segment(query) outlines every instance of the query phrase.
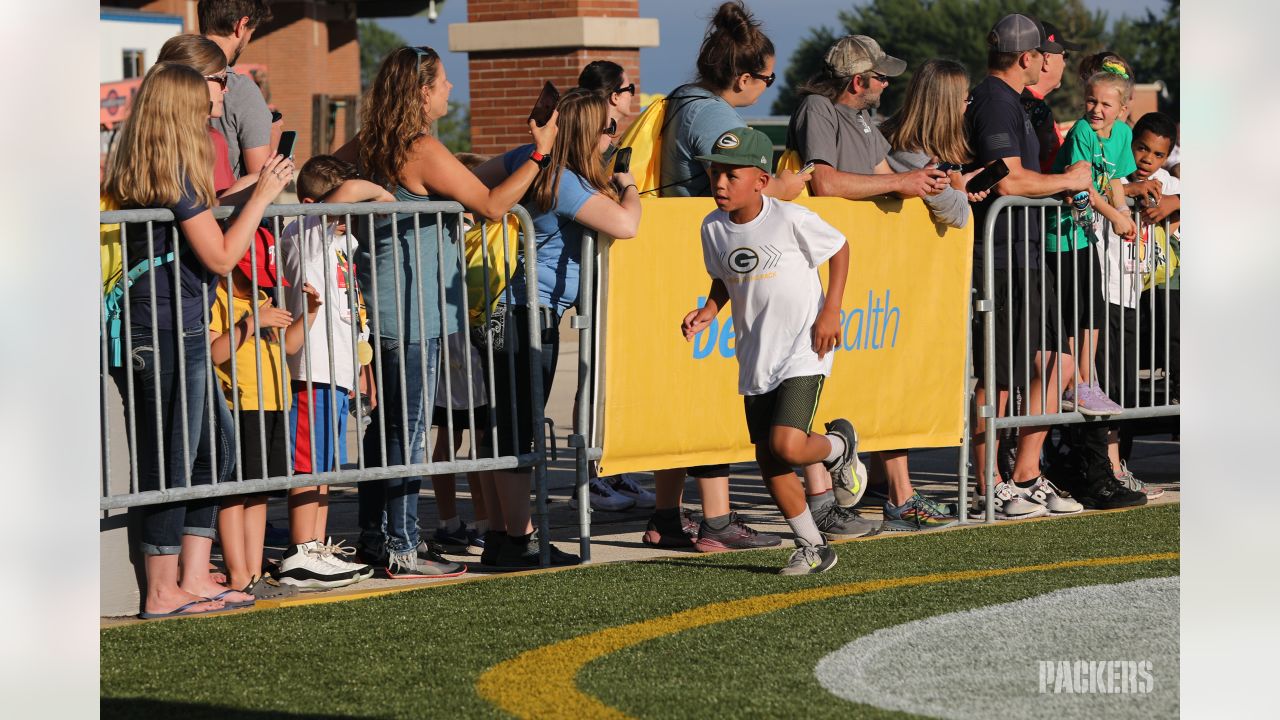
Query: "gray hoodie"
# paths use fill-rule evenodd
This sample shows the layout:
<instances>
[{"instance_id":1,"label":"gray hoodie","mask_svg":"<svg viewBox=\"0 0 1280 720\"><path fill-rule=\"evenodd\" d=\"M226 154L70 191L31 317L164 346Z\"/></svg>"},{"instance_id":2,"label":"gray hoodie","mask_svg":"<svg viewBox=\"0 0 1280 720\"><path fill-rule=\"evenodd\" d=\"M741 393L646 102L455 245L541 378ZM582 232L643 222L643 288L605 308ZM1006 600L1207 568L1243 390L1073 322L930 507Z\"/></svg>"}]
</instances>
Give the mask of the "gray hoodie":
<instances>
[{"instance_id":1,"label":"gray hoodie","mask_svg":"<svg viewBox=\"0 0 1280 720\"><path fill-rule=\"evenodd\" d=\"M967 223L971 213L967 195L960 191L949 187L940 194L922 197L936 222L942 223L958 228L963 228ZM924 153L893 150L887 157L888 164L894 173L901 173L923 168L931 165L930 157Z\"/></svg>"}]
</instances>

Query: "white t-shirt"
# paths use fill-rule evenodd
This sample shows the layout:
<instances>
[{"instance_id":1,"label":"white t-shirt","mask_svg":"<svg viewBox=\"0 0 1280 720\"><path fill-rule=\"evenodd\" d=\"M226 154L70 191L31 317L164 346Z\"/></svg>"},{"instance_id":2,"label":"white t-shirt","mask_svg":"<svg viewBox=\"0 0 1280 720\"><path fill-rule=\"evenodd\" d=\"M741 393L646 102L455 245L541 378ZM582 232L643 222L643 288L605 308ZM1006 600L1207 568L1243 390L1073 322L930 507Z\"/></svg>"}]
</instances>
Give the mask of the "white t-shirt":
<instances>
[{"instance_id":1,"label":"white t-shirt","mask_svg":"<svg viewBox=\"0 0 1280 720\"><path fill-rule=\"evenodd\" d=\"M316 320L307 331L306 344L310 354L310 374L307 373L306 348L288 356L288 362L293 379L332 384L348 390L355 388L358 365L352 346L353 313L348 287L354 288L356 239L350 235L336 233L337 222L330 222L327 231L320 217L305 217L305 230L299 240L298 221L291 222L282 233L281 245L283 275L291 285L285 290L287 309L296 316L305 311L306 302L302 287L305 281L315 287L323 303ZM329 344L325 323L327 317L332 332L334 377L330 379ZM357 329L357 339L368 340L368 333Z\"/></svg>"},{"instance_id":2,"label":"white t-shirt","mask_svg":"<svg viewBox=\"0 0 1280 720\"><path fill-rule=\"evenodd\" d=\"M817 268L835 254L846 242L843 235L806 207L765 197L762 211L754 220L741 225L733 223L726 212L715 210L704 219L701 232L704 260L709 275L725 283L730 298L739 367L739 394L756 396L773 390L786 378L831 374L834 352L821 359L812 348L811 329L825 300Z\"/></svg>"},{"instance_id":3,"label":"white t-shirt","mask_svg":"<svg viewBox=\"0 0 1280 720\"><path fill-rule=\"evenodd\" d=\"M1109 223L1104 223L1099 214L1095 213L1095 219L1099 227L1106 226L1105 238L1103 242L1094 246L1103 267L1103 295L1109 303L1135 309L1143 286L1143 273L1151 272L1152 244L1158 227L1163 233L1163 222L1156 225L1143 224L1140 236L1133 242L1126 241L1110 229ZM1168 195L1180 195L1180 179L1171 175L1161 167L1150 176L1161 184L1161 193ZM1121 182L1127 184L1130 179L1122 177Z\"/></svg>"}]
</instances>

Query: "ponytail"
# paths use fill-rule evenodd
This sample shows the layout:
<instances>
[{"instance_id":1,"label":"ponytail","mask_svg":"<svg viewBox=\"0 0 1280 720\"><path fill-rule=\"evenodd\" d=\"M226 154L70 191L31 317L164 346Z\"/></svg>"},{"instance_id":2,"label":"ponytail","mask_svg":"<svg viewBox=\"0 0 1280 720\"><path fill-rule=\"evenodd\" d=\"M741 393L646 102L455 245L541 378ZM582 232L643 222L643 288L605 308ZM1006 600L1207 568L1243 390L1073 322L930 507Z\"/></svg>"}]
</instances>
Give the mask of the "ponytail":
<instances>
[{"instance_id":1,"label":"ponytail","mask_svg":"<svg viewBox=\"0 0 1280 720\"><path fill-rule=\"evenodd\" d=\"M760 23L754 19L741 0L721 4L712 21L700 48L697 60L698 81L716 90L728 90L738 76L745 73L759 73L765 68L769 58L776 56L772 41L760 30Z\"/></svg>"}]
</instances>

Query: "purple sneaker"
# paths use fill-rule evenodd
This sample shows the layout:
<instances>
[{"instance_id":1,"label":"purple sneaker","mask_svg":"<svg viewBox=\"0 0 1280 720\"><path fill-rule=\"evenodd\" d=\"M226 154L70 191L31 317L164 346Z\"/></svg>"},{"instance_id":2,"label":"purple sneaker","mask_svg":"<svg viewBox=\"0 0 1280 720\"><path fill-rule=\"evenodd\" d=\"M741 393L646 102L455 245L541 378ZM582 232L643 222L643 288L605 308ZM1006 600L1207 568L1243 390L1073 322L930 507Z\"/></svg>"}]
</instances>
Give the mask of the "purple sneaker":
<instances>
[{"instance_id":1,"label":"purple sneaker","mask_svg":"<svg viewBox=\"0 0 1280 720\"><path fill-rule=\"evenodd\" d=\"M1108 416L1122 413L1123 408L1110 399L1096 383L1092 382L1087 385L1081 385L1077 382L1075 397L1075 409L1082 414L1093 416Z\"/></svg>"}]
</instances>

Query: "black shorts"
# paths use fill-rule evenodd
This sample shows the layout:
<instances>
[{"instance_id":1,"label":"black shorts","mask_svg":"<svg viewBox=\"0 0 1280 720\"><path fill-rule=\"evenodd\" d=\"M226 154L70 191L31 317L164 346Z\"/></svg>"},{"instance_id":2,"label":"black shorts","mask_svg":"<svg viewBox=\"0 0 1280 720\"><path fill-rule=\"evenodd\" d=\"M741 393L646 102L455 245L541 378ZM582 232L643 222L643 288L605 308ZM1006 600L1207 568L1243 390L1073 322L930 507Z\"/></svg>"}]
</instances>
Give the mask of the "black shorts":
<instances>
[{"instance_id":1,"label":"black shorts","mask_svg":"<svg viewBox=\"0 0 1280 720\"><path fill-rule=\"evenodd\" d=\"M730 464L715 464L713 465L692 466L687 469L687 475L692 478L698 479L727 478L730 473Z\"/></svg>"},{"instance_id":2,"label":"black shorts","mask_svg":"<svg viewBox=\"0 0 1280 720\"><path fill-rule=\"evenodd\" d=\"M496 422L498 454L504 456L533 453L535 432L545 432L545 428L534 428L531 417L534 402L539 402L544 409L549 397L556 368L559 350L559 316L553 313L543 319L541 335L541 365L542 392L540 397L534 398L531 384L529 366L532 357L528 324L529 312L527 306L514 306L506 321L505 348L494 352L494 395L496 402L491 411ZM480 448L487 454L492 453L493 443L492 433L487 432L481 437ZM529 472L530 468L520 468L511 472ZM512 355L509 359L507 348L511 348Z\"/></svg>"},{"instance_id":3,"label":"black shorts","mask_svg":"<svg viewBox=\"0 0 1280 720\"><path fill-rule=\"evenodd\" d=\"M1025 386L1034 368L1034 355L1040 351L1063 352L1064 345L1057 331L1058 322L1055 284L1051 275L1040 270L1016 268L1012 272L997 268L994 283L995 348L996 384L1003 389ZM980 383L985 380L985 346L982 313L974 313L971 340L974 374ZM983 296L980 284L977 297Z\"/></svg>"},{"instance_id":4,"label":"black shorts","mask_svg":"<svg viewBox=\"0 0 1280 720\"><path fill-rule=\"evenodd\" d=\"M257 410L246 410L242 408L240 412L239 435L241 473L244 481L286 476L287 472L288 455L286 438L290 431L289 414L283 411L266 411L260 414ZM263 463L263 452L264 446L266 459L265 473Z\"/></svg>"},{"instance_id":5,"label":"black shorts","mask_svg":"<svg viewBox=\"0 0 1280 720\"><path fill-rule=\"evenodd\" d=\"M1106 365L1097 369L1095 380L1104 389L1112 400L1125 407L1135 407L1137 398L1140 343L1137 332L1138 312L1132 309L1108 303L1109 326L1105 333L1101 333L1098 341L1100 354L1105 353ZM1150 321L1144 316L1144 322Z\"/></svg>"},{"instance_id":6,"label":"black shorts","mask_svg":"<svg viewBox=\"0 0 1280 720\"><path fill-rule=\"evenodd\" d=\"M825 377L821 375L786 378L776 388L763 394L744 396L744 405L751 442L758 446L769 444L772 427L777 426L793 427L809 434L817 409Z\"/></svg>"},{"instance_id":7,"label":"black shorts","mask_svg":"<svg viewBox=\"0 0 1280 720\"><path fill-rule=\"evenodd\" d=\"M447 428L450 414L452 415L452 428L454 432L460 432L470 429L470 414L474 414L474 420L477 437L491 428L490 410L488 405L482 405L471 410L463 409L455 409L451 411L438 405L433 407L432 425L443 429Z\"/></svg>"},{"instance_id":8,"label":"black shorts","mask_svg":"<svg viewBox=\"0 0 1280 720\"><path fill-rule=\"evenodd\" d=\"M1108 315L1107 304L1102 293L1102 267L1093 246L1059 253L1046 253L1047 278L1056 278L1055 289L1059 294L1061 307L1062 338L1076 337L1077 324L1081 331L1089 329L1101 329L1106 324ZM1050 317L1057 310L1051 307Z\"/></svg>"}]
</instances>

